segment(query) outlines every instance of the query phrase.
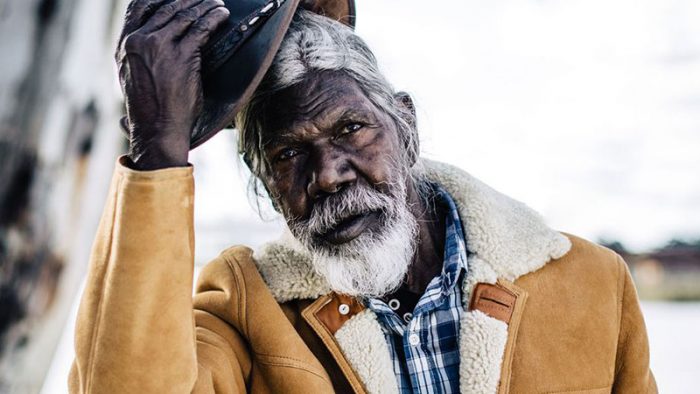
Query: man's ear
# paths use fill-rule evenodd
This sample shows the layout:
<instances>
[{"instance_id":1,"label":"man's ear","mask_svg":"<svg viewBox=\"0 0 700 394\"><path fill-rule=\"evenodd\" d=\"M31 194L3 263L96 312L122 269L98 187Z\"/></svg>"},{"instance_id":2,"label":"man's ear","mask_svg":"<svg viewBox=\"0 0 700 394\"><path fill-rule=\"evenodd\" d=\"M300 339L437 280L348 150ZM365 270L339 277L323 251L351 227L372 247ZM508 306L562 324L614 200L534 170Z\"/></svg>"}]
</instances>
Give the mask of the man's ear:
<instances>
[{"instance_id":1,"label":"man's ear","mask_svg":"<svg viewBox=\"0 0 700 394\"><path fill-rule=\"evenodd\" d=\"M394 94L394 99L406 110L405 112L407 116L410 115L405 121L415 128L416 124L416 111L415 106L411 97L407 92L400 91Z\"/></svg>"},{"instance_id":2,"label":"man's ear","mask_svg":"<svg viewBox=\"0 0 700 394\"><path fill-rule=\"evenodd\" d=\"M410 137L406 136L404 141L406 145L405 147L409 155L409 159L410 161L409 166L413 166L418 159L419 147L419 139L417 134L416 119L416 111L415 106L411 97L408 93L401 91L394 94L394 98L399 105L403 108L402 114L404 121L408 123L411 129L410 131L415 135Z\"/></svg>"}]
</instances>

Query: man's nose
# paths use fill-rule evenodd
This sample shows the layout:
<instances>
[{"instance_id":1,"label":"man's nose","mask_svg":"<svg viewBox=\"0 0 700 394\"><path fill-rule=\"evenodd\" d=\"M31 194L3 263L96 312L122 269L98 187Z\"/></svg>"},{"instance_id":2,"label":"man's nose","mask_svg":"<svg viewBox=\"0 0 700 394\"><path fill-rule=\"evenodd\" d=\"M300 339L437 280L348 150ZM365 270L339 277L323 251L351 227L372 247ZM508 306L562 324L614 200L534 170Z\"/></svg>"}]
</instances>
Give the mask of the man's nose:
<instances>
[{"instance_id":1,"label":"man's nose","mask_svg":"<svg viewBox=\"0 0 700 394\"><path fill-rule=\"evenodd\" d=\"M340 155L332 153L323 153L318 155L318 159L312 163L312 169L311 178L307 187L307 193L312 199L316 199L328 194L332 194L355 182L357 175L351 164Z\"/></svg>"}]
</instances>

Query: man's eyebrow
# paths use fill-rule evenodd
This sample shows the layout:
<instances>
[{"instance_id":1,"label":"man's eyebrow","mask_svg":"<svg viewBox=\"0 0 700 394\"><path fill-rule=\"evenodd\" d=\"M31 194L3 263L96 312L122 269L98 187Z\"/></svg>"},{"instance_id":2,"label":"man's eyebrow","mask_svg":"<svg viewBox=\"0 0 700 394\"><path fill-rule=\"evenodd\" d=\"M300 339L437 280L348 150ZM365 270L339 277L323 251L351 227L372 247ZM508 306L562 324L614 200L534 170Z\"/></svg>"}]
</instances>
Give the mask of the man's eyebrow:
<instances>
[{"instance_id":1,"label":"man's eyebrow","mask_svg":"<svg viewBox=\"0 0 700 394\"><path fill-rule=\"evenodd\" d=\"M273 136L267 139L262 143L263 149L268 149L276 147L282 145L289 145L298 143L301 140L293 133L289 131L281 131L277 132L271 133Z\"/></svg>"},{"instance_id":2,"label":"man's eyebrow","mask_svg":"<svg viewBox=\"0 0 700 394\"><path fill-rule=\"evenodd\" d=\"M369 111L363 108L359 108L355 106L342 108L338 108L337 111L341 114L338 116L331 115L333 119L329 125L334 127L345 122L352 121L364 121L370 123L376 122L375 116ZM283 129L269 133L271 136L262 142L263 149L269 149L277 147L281 145L292 145L297 144L302 140L293 131L286 129Z\"/></svg>"},{"instance_id":3,"label":"man's eyebrow","mask_svg":"<svg viewBox=\"0 0 700 394\"><path fill-rule=\"evenodd\" d=\"M374 118L370 112L366 110L353 107L351 108L347 108L342 112L340 116L338 116L336 122L342 122L352 120L362 120L373 121Z\"/></svg>"}]
</instances>

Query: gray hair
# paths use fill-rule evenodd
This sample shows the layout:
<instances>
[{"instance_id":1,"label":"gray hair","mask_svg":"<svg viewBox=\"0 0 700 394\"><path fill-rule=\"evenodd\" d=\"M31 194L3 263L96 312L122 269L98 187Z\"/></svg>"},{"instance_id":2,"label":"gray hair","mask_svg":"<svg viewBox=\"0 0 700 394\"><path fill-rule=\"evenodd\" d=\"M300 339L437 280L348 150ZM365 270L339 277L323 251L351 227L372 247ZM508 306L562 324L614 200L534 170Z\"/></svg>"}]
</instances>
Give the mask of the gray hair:
<instances>
[{"instance_id":1,"label":"gray hair","mask_svg":"<svg viewBox=\"0 0 700 394\"><path fill-rule=\"evenodd\" d=\"M401 158L405 164L412 158L418 158L419 144L413 114L406 106L399 104L395 97L396 92L379 70L375 57L363 40L354 33L352 29L338 22L308 11L298 10L271 66L258 88L249 101L238 113L235 122L239 132L239 149L245 162L254 176L253 182L260 182L261 175L266 172L268 164L263 154L263 143L262 136L265 108L270 102L266 99L278 92L301 82L312 73L324 71L340 71L345 73L356 81L363 92L376 107L390 116L395 123L405 147ZM410 174L416 178L418 172L415 167ZM253 186L257 195L259 189L256 183Z\"/></svg>"}]
</instances>

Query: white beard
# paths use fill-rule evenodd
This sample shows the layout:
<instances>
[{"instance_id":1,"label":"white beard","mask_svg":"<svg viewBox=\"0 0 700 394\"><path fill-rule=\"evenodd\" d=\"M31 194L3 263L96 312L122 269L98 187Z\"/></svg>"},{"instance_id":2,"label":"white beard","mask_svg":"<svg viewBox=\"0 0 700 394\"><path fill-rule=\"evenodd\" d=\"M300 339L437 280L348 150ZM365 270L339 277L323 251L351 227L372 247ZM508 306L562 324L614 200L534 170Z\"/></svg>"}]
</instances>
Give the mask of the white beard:
<instances>
[{"instance_id":1,"label":"white beard","mask_svg":"<svg viewBox=\"0 0 700 394\"><path fill-rule=\"evenodd\" d=\"M335 253L329 253L322 249L311 253L314 269L326 279L331 289L337 292L353 296L381 296L397 289L401 284L407 272L414 253L415 237L417 224L414 217L409 212L401 216L394 221L385 225L382 234L363 234L345 245L342 250Z\"/></svg>"},{"instance_id":2,"label":"white beard","mask_svg":"<svg viewBox=\"0 0 700 394\"><path fill-rule=\"evenodd\" d=\"M405 189L400 187L395 196L380 195L377 191L366 189L350 193L327 204L315 208L310 220L290 226L291 232L312 258L314 269L324 277L333 291L352 296L368 296L377 297L390 293L399 287L404 279L414 255L418 228L417 221L408 208ZM382 208L385 213L384 221L380 229L373 231L367 230L355 239L340 245L321 244L314 239L314 232L331 228L342 219L358 212Z\"/></svg>"}]
</instances>

